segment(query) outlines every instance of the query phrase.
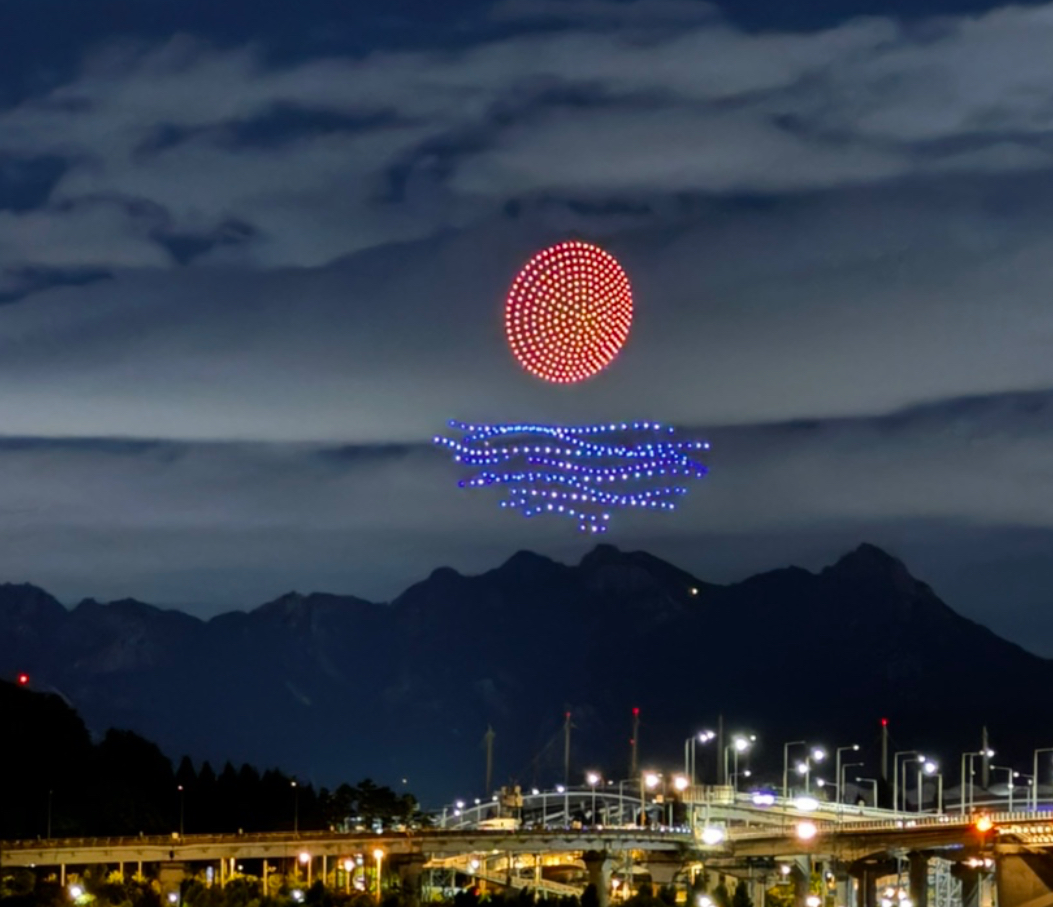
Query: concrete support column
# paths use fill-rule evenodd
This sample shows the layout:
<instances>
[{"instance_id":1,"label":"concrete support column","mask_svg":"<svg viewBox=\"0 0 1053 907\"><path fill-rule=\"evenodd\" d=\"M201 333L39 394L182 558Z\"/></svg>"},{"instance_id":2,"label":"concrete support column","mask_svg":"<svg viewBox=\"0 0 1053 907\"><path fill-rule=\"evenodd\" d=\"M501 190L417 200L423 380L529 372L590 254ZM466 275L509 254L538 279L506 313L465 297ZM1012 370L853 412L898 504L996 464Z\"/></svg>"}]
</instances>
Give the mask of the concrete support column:
<instances>
[{"instance_id":1,"label":"concrete support column","mask_svg":"<svg viewBox=\"0 0 1053 907\"><path fill-rule=\"evenodd\" d=\"M811 871L811 857L796 857L792 866L791 873L794 890L794 907L807 907L807 899L810 893Z\"/></svg>"},{"instance_id":2,"label":"concrete support column","mask_svg":"<svg viewBox=\"0 0 1053 907\"><path fill-rule=\"evenodd\" d=\"M749 880L750 890L750 899L755 907L766 907L766 896L769 879L767 875L763 873L758 874Z\"/></svg>"},{"instance_id":3,"label":"concrete support column","mask_svg":"<svg viewBox=\"0 0 1053 907\"><path fill-rule=\"evenodd\" d=\"M842 869L835 870L836 900L837 907L856 907L855 888L854 880L847 872Z\"/></svg>"},{"instance_id":4,"label":"concrete support column","mask_svg":"<svg viewBox=\"0 0 1053 907\"><path fill-rule=\"evenodd\" d=\"M64 888L66 883L66 868L65 864L60 864L60 886Z\"/></svg>"},{"instance_id":5,"label":"concrete support column","mask_svg":"<svg viewBox=\"0 0 1053 907\"><path fill-rule=\"evenodd\" d=\"M178 894L185 877L187 868L185 862L170 861L160 864L158 881L163 904L168 902L167 895L171 893Z\"/></svg>"},{"instance_id":6,"label":"concrete support column","mask_svg":"<svg viewBox=\"0 0 1053 907\"><path fill-rule=\"evenodd\" d=\"M1001 907L1053 907L1053 853L1023 853L999 855L996 859L997 904Z\"/></svg>"},{"instance_id":7,"label":"concrete support column","mask_svg":"<svg viewBox=\"0 0 1053 907\"><path fill-rule=\"evenodd\" d=\"M953 864L951 871L952 875L961 882L961 907L980 907L980 873L978 869L961 864Z\"/></svg>"},{"instance_id":8,"label":"concrete support column","mask_svg":"<svg viewBox=\"0 0 1053 907\"><path fill-rule=\"evenodd\" d=\"M853 870L853 874L858 883L858 888L855 900L857 907L878 907L877 881L880 871L877 867L864 865Z\"/></svg>"},{"instance_id":9,"label":"concrete support column","mask_svg":"<svg viewBox=\"0 0 1053 907\"><path fill-rule=\"evenodd\" d=\"M910 897L914 907L928 907L929 884L928 879L928 856L922 853L911 852L908 859L908 873Z\"/></svg>"},{"instance_id":10,"label":"concrete support column","mask_svg":"<svg viewBox=\"0 0 1053 907\"><path fill-rule=\"evenodd\" d=\"M677 876L683 869L683 862L679 855L669 854L658 852L651 852L647 858L646 866L651 875L653 884L656 889L656 895L659 887L673 884Z\"/></svg>"},{"instance_id":11,"label":"concrete support column","mask_svg":"<svg viewBox=\"0 0 1053 907\"><path fill-rule=\"evenodd\" d=\"M392 859L398 874L402 896L402 901L405 907L420 907L421 902L422 888L421 880L426 860L423 855L415 854Z\"/></svg>"},{"instance_id":12,"label":"concrete support column","mask_svg":"<svg viewBox=\"0 0 1053 907\"><path fill-rule=\"evenodd\" d=\"M614 862L605 851L588 851L583 854L583 861L587 870L589 883L595 887L597 898L598 907L608 907L611 871Z\"/></svg>"}]
</instances>

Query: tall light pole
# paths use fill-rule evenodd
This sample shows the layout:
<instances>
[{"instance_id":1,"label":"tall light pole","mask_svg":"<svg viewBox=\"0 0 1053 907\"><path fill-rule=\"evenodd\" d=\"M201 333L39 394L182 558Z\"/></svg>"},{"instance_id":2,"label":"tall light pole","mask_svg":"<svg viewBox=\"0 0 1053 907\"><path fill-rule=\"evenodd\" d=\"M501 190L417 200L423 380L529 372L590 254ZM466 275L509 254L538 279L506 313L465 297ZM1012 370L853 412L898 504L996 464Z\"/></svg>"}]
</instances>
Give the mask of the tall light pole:
<instances>
[{"instance_id":1,"label":"tall light pole","mask_svg":"<svg viewBox=\"0 0 1053 907\"><path fill-rule=\"evenodd\" d=\"M724 756L724 775L726 779L729 775L728 761L729 753L733 753L734 763L733 761L735 780L734 788L737 792L738 760L739 754L748 750L756 739L756 735L749 735L749 737L738 735L732 739L732 743L725 747Z\"/></svg>"},{"instance_id":2,"label":"tall light pole","mask_svg":"<svg viewBox=\"0 0 1053 907\"><path fill-rule=\"evenodd\" d=\"M591 824L594 828L597 824L596 817L596 785L601 781L601 776L596 771L591 771L587 773L586 779L591 789L592 800L591 809Z\"/></svg>"},{"instance_id":3,"label":"tall light pole","mask_svg":"<svg viewBox=\"0 0 1053 907\"><path fill-rule=\"evenodd\" d=\"M179 795L179 830L180 838L182 839L184 835L184 786L180 784L177 788Z\"/></svg>"},{"instance_id":4,"label":"tall light pole","mask_svg":"<svg viewBox=\"0 0 1053 907\"><path fill-rule=\"evenodd\" d=\"M47 839L51 840L52 817L53 790L49 789L48 794L47 822L46 835ZM180 832L182 837L182 829L181 827Z\"/></svg>"},{"instance_id":5,"label":"tall light pole","mask_svg":"<svg viewBox=\"0 0 1053 907\"><path fill-rule=\"evenodd\" d=\"M836 784L836 790L839 808L844 798L844 793L846 785L845 773L848 768L864 766L865 762L856 762L852 763L842 763L838 772L838 776Z\"/></svg>"},{"instance_id":6,"label":"tall light pole","mask_svg":"<svg viewBox=\"0 0 1053 907\"><path fill-rule=\"evenodd\" d=\"M902 795L902 812L908 812L908 783L907 774L908 760L904 760L902 764L902 783L901 787ZM919 753L916 757L916 762L922 765L927 761L925 756Z\"/></svg>"},{"instance_id":7,"label":"tall light pole","mask_svg":"<svg viewBox=\"0 0 1053 907\"><path fill-rule=\"evenodd\" d=\"M382 849L378 848L373 851L373 856L376 863L376 902L379 906L381 902L381 895L382 861L385 855Z\"/></svg>"},{"instance_id":8,"label":"tall light pole","mask_svg":"<svg viewBox=\"0 0 1053 907\"><path fill-rule=\"evenodd\" d=\"M1005 766L997 766L992 764L989 767L992 771L1003 770L1007 772L1008 797L1007 810L1012 813L1013 807L1015 780L1019 773L1015 772L1013 768Z\"/></svg>"},{"instance_id":9,"label":"tall light pole","mask_svg":"<svg viewBox=\"0 0 1053 907\"><path fill-rule=\"evenodd\" d=\"M673 788L680 795L681 801L683 798L683 794L690 785L690 781L686 775L676 775L673 779ZM673 827L675 800L669 803L668 816L668 826Z\"/></svg>"},{"instance_id":10,"label":"tall light pole","mask_svg":"<svg viewBox=\"0 0 1053 907\"><path fill-rule=\"evenodd\" d=\"M868 783L872 785L872 791L873 805L875 809L878 808L878 787L879 783L878 779L874 779L861 777L855 779L857 783Z\"/></svg>"},{"instance_id":11,"label":"tall light pole","mask_svg":"<svg viewBox=\"0 0 1053 907\"><path fill-rule=\"evenodd\" d=\"M1032 811L1038 812L1038 792L1040 784L1039 763L1039 756L1043 753L1053 753L1053 747L1047 747L1034 750L1033 759L1033 764L1032 805Z\"/></svg>"},{"instance_id":12,"label":"tall light pole","mask_svg":"<svg viewBox=\"0 0 1053 907\"><path fill-rule=\"evenodd\" d=\"M716 733L708 730L704 730L685 740L684 750L685 758L685 765L684 774L689 778L692 785L697 784L696 761L696 744L700 743L704 744L716 738Z\"/></svg>"},{"instance_id":13,"label":"tall light pole","mask_svg":"<svg viewBox=\"0 0 1053 907\"><path fill-rule=\"evenodd\" d=\"M343 862L343 866L345 873L345 890L346 894L350 895L351 887L351 878L355 865L354 861L351 859L345 859Z\"/></svg>"},{"instance_id":14,"label":"tall light pole","mask_svg":"<svg viewBox=\"0 0 1053 907\"><path fill-rule=\"evenodd\" d=\"M296 780L291 780L290 785L293 790L294 796L294 834L298 834L298 791L299 789Z\"/></svg>"},{"instance_id":15,"label":"tall light pole","mask_svg":"<svg viewBox=\"0 0 1053 907\"><path fill-rule=\"evenodd\" d=\"M782 793L783 797L788 799L790 795L789 788L789 751L792 746L806 745L806 741L793 741L785 743L783 747L783 776Z\"/></svg>"},{"instance_id":16,"label":"tall light pole","mask_svg":"<svg viewBox=\"0 0 1053 907\"><path fill-rule=\"evenodd\" d=\"M837 802L840 803L842 792L841 775L841 753L849 751L857 752L861 749L857 743L853 745L838 747L835 752L835 764L836 794Z\"/></svg>"},{"instance_id":17,"label":"tall light pole","mask_svg":"<svg viewBox=\"0 0 1053 907\"><path fill-rule=\"evenodd\" d=\"M798 774L802 775L805 779L805 792L810 793L812 762L819 763L825 759L826 755L825 750L820 747L813 747L806 759L799 763L796 768Z\"/></svg>"},{"instance_id":18,"label":"tall light pole","mask_svg":"<svg viewBox=\"0 0 1053 907\"><path fill-rule=\"evenodd\" d=\"M968 789L968 801L971 809L973 798L973 760L977 757L988 759L996 754L990 749L980 751L963 753L961 763L961 770L960 813L964 814L966 810L966 792ZM968 776L966 773L968 765Z\"/></svg>"},{"instance_id":19,"label":"tall light pole","mask_svg":"<svg viewBox=\"0 0 1053 907\"><path fill-rule=\"evenodd\" d=\"M641 827L645 827L647 822L646 803L646 791L655 789L661 781L661 777L658 773L651 771L646 771L640 774L640 781L641 817Z\"/></svg>"},{"instance_id":20,"label":"tall light pole","mask_svg":"<svg viewBox=\"0 0 1053 907\"><path fill-rule=\"evenodd\" d=\"M921 760L919 757L919 763L917 771L917 785L918 797L917 812L921 813L923 811L924 793L924 776L936 773L938 768L937 764L929 760Z\"/></svg>"},{"instance_id":21,"label":"tall light pole","mask_svg":"<svg viewBox=\"0 0 1053 907\"><path fill-rule=\"evenodd\" d=\"M899 789L898 780L899 776L898 765L898 760L900 756L916 756L918 751L913 750L909 751L900 751L893 754L893 761L892 765L893 773L893 791L892 806L894 811L899 811Z\"/></svg>"}]
</instances>

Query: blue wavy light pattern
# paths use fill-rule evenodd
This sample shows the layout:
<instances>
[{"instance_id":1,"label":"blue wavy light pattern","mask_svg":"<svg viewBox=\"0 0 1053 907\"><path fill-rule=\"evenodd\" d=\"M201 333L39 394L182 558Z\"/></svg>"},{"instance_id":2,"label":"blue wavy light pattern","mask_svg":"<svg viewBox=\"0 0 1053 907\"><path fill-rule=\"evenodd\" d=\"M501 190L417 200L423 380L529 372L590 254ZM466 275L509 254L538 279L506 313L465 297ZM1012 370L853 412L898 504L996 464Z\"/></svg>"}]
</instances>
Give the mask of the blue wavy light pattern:
<instances>
[{"instance_id":1,"label":"blue wavy light pattern","mask_svg":"<svg viewBox=\"0 0 1053 907\"><path fill-rule=\"evenodd\" d=\"M473 470L459 485L465 488L504 487L506 495L499 505L528 517L552 515L575 519L581 532L606 532L613 511L621 509L674 511L677 499L687 493L687 486L678 483L703 477L708 469L694 458L710 445L706 442L674 439L675 429L656 422L639 422L570 427L539 424L473 424L450 420L449 427L461 433L461 438L434 437L434 442L452 452L454 461Z\"/></svg>"}]
</instances>

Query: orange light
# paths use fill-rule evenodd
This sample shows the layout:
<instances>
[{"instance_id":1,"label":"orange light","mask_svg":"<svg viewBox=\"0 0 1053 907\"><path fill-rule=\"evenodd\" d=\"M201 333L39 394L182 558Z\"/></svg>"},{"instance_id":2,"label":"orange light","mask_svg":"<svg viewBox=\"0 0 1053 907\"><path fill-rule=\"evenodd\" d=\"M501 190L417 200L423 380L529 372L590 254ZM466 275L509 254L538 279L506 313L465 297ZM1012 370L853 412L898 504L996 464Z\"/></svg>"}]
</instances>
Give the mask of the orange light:
<instances>
[{"instance_id":1,"label":"orange light","mask_svg":"<svg viewBox=\"0 0 1053 907\"><path fill-rule=\"evenodd\" d=\"M987 833L994 827L994 823L989 816L984 815L979 817L975 822L975 828L981 833Z\"/></svg>"},{"instance_id":2,"label":"orange light","mask_svg":"<svg viewBox=\"0 0 1053 907\"><path fill-rule=\"evenodd\" d=\"M627 275L612 255L597 247L583 242L571 241L555 245L534 255L514 280L505 305L506 336L513 353L523 367L538 377L556 383L575 383L596 374L610 363L627 340L632 318L632 295Z\"/></svg>"}]
</instances>

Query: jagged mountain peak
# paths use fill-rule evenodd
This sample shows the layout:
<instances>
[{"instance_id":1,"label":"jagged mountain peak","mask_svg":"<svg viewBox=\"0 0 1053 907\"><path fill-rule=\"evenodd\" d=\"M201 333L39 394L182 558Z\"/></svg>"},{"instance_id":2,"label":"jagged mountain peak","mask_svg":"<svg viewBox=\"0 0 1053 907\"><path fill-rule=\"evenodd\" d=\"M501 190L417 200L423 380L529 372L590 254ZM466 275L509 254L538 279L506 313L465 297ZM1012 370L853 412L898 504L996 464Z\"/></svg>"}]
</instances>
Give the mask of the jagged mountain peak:
<instances>
[{"instance_id":1,"label":"jagged mountain peak","mask_svg":"<svg viewBox=\"0 0 1053 907\"><path fill-rule=\"evenodd\" d=\"M904 578L915 581L902 561L872 543L862 543L852 551L844 555L824 571L850 572L857 575L872 576L883 576L902 580Z\"/></svg>"},{"instance_id":2,"label":"jagged mountain peak","mask_svg":"<svg viewBox=\"0 0 1053 907\"><path fill-rule=\"evenodd\" d=\"M550 558L528 550L519 550L510 557L498 568L498 572L511 573L530 573L541 570L549 571L553 566L562 566Z\"/></svg>"},{"instance_id":3,"label":"jagged mountain peak","mask_svg":"<svg viewBox=\"0 0 1053 907\"><path fill-rule=\"evenodd\" d=\"M62 617L66 612L64 606L44 589L29 583L2 583L0 587L0 610L12 616L49 616Z\"/></svg>"},{"instance_id":4,"label":"jagged mountain peak","mask_svg":"<svg viewBox=\"0 0 1053 907\"><path fill-rule=\"evenodd\" d=\"M917 604L923 602L951 613L936 596L928 585L916 579L902 561L875 545L867 543L861 545L820 572L820 578L827 582L860 588L867 598L874 600L881 599L904 606L909 602Z\"/></svg>"},{"instance_id":5,"label":"jagged mountain peak","mask_svg":"<svg viewBox=\"0 0 1053 907\"><path fill-rule=\"evenodd\" d=\"M94 727L117 723L161 740L170 750L222 762L228 758L278 763L329 778L389 765L439 794L468 784L478 758L477 741L490 723L498 734L504 769L518 778L561 771L554 746L568 702L576 718L575 759L608 760L622 751L628 708L643 708L650 754L675 753L687 728L723 712L768 733L819 734L846 723L845 733L864 733L873 715L890 714L901 733L957 747L957 733L980 713L1003 738L1024 737L1053 719L1053 704L1013 692L1053 687L1053 663L1028 654L954 613L895 558L874 545L862 545L819 573L788 567L728 585L705 584L660 557L603 544L571 566L529 551L518 552L499 567L472 576L441 567L383 607L345 596L288 592L248 613L236 612L185 628L140 603L125 603L144 619L120 620L121 605L80 607L76 623L12 620L0 606L0 672L24 669L83 704ZM963 664L989 666L983 682L961 692ZM939 702L941 728L933 731L933 702ZM0 603L12 587L0 587Z\"/></svg>"}]
</instances>

